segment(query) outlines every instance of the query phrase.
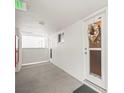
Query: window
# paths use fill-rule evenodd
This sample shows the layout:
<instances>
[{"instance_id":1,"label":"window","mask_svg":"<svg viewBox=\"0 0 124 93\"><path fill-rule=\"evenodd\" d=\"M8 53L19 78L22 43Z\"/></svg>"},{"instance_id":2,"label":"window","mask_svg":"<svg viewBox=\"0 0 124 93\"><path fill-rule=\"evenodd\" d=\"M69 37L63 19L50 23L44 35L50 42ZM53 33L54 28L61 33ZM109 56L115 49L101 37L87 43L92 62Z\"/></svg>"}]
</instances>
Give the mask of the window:
<instances>
[{"instance_id":1,"label":"window","mask_svg":"<svg viewBox=\"0 0 124 93\"><path fill-rule=\"evenodd\" d=\"M60 33L59 35L58 33L58 43L64 42L64 33Z\"/></svg>"},{"instance_id":2,"label":"window","mask_svg":"<svg viewBox=\"0 0 124 93\"><path fill-rule=\"evenodd\" d=\"M48 48L48 41L47 37L31 36L22 36L22 48Z\"/></svg>"}]
</instances>

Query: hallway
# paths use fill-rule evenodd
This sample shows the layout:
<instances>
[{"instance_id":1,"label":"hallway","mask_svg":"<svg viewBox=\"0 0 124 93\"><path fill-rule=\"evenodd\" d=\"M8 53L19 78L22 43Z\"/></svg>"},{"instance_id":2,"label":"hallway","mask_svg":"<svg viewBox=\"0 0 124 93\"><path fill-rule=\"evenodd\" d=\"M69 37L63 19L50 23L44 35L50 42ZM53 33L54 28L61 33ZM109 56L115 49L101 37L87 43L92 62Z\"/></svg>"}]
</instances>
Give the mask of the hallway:
<instances>
[{"instance_id":1,"label":"hallway","mask_svg":"<svg viewBox=\"0 0 124 93\"><path fill-rule=\"evenodd\" d=\"M73 91L82 85L82 83L74 78L72 77L68 74L54 65L50 63L41 63L41 64L26 66L22 67L22 70L18 73L16 73L16 93L73 93Z\"/></svg>"},{"instance_id":2,"label":"hallway","mask_svg":"<svg viewBox=\"0 0 124 93\"><path fill-rule=\"evenodd\" d=\"M50 3L49 0L23 0L25 1L18 0L18 2L22 4L24 8L16 8L15 14L16 18L15 41L16 39L15 46L16 54L15 59L16 57L15 67L16 77L15 75L16 81L16 93L95 93L93 92L88 92L93 89L99 93L107 93L107 37L108 33L107 26L107 0L101 0L103 1L95 0L94 1L88 0L54 0ZM83 85L87 85L86 87Z\"/></svg>"}]
</instances>

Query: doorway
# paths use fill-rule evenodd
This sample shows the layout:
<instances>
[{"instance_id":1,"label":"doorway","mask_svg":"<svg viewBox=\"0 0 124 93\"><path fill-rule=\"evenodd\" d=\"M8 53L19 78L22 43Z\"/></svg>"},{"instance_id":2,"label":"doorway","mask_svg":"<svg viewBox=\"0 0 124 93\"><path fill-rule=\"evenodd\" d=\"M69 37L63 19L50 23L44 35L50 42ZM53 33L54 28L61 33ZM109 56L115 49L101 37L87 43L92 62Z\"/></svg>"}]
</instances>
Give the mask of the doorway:
<instances>
[{"instance_id":1,"label":"doorway","mask_svg":"<svg viewBox=\"0 0 124 93\"><path fill-rule=\"evenodd\" d=\"M107 37L106 20L106 10L103 11L92 16L90 16L90 18L86 20L85 21L85 39L86 39L84 51L85 56L86 68L86 79L96 85L102 88L106 89L106 85L107 81L106 83L107 71L107 62L106 58L107 52L106 48L107 50L106 44L107 46L107 39L106 35Z\"/></svg>"}]
</instances>

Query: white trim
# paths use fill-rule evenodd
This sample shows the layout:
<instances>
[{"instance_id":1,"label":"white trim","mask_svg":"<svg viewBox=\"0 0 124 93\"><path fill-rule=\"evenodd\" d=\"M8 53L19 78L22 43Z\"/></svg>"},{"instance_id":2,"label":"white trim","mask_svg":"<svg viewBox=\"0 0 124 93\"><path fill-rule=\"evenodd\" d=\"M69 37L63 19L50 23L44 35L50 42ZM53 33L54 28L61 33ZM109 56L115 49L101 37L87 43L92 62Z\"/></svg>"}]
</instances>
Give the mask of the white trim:
<instances>
[{"instance_id":1,"label":"white trim","mask_svg":"<svg viewBox=\"0 0 124 93\"><path fill-rule=\"evenodd\" d=\"M102 48L89 48L89 50L102 50Z\"/></svg>"},{"instance_id":2,"label":"white trim","mask_svg":"<svg viewBox=\"0 0 124 93\"><path fill-rule=\"evenodd\" d=\"M93 77L95 76L89 74L90 70L89 72L89 57L88 59L89 55L89 50L94 50L95 49L90 48L88 48L89 44L88 46L88 38L86 37L87 35L87 28L85 27L84 31L85 30L86 30L85 33L85 38L86 38L85 42L86 40L85 44L85 48L87 48L87 50L84 51L87 51L87 54L85 59L84 59L86 63L85 62L86 66L86 73L85 71L86 75L86 79L90 80L91 81L95 84L96 84L105 89L107 89L106 82L107 84L106 79L107 74L106 71L107 73L106 69L107 65L106 58L106 54L107 52L106 47L107 43L106 45L107 41L106 43L107 39L106 38L107 33L106 28L106 23L105 25L106 21L106 12L107 8L104 8L100 10L91 15L84 19L85 25L86 27L88 25L86 24L92 23L97 20L98 20L100 20L98 19L97 19L98 17L103 16L102 19L100 19L101 20L103 20L103 29L101 34L102 36L102 45L101 47L103 48L95 48L96 51L97 50L102 50L102 72L103 70L102 75L101 79L100 79L96 77Z\"/></svg>"},{"instance_id":3,"label":"white trim","mask_svg":"<svg viewBox=\"0 0 124 93\"><path fill-rule=\"evenodd\" d=\"M52 63L52 64L63 71L69 75L73 78L79 81L81 85L82 83L83 85L84 79L80 79L70 73L61 67L54 63Z\"/></svg>"},{"instance_id":4,"label":"white trim","mask_svg":"<svg viewBox=\"0 0 124 93\"><path fill-rule=\"evenodd\" d=\"M21 65L24 66L33 65L42 63L51 62L48 60L45 61L35 62L23 64Z\"/></svg>"},{"instance_id":5,"label":"white trim","mask_svg":"<svg viewBox=\"0 0 124 93\"><path fill-rule=\"evenodd\" d=\"M93 89L99 93L107 93L107 90L104 89L100 87L95 85L95 84L92 83L87 80L84 80L83 83Z\"/></svg>"}]
</instances>

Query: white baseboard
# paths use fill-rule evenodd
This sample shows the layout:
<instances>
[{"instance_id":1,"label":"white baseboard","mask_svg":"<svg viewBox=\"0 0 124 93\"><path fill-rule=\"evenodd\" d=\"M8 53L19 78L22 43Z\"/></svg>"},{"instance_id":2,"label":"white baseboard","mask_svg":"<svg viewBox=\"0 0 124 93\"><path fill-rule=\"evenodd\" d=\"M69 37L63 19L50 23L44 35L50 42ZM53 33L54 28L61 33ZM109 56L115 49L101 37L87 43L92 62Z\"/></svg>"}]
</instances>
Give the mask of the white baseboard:
<instances>
[{"instance_id":1,"label":"white baseboard","mask_svg":"<svg viewBox=\"0 0 124 93\"><path fill-rule=\"evenodd\" d=\"M45 61L35 62L23 64L21 65L24 66L33 65L42 63L51 62L48 60Z\"/></svg>"},{"instance_id":2,"label":"white baseboard","mask_svg":"<svg viewBox=\"0 0 124 93\"><path fill-rule=\"evenodd\" d=\"M78 78L67 71L61 67L56 64L52 63L53 65L62 70L73 78L77 80L82 84L83 84L84 79L83 78L79 79L81 78Z\"/></svg>"}]
</instances>

